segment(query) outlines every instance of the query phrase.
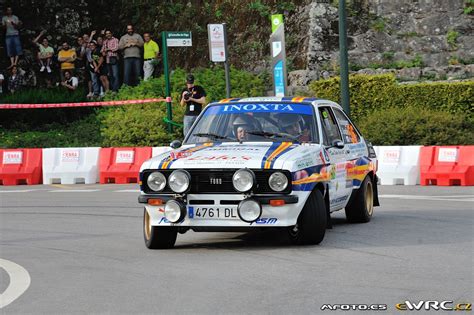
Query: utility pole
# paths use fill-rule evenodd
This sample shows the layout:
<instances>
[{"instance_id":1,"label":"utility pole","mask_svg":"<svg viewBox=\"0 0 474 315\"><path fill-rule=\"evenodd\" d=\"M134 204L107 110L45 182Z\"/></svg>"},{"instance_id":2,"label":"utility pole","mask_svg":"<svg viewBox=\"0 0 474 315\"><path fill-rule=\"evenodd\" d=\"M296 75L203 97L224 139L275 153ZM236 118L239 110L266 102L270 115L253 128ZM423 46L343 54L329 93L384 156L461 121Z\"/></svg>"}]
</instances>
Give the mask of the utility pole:
<instances>
[{"instance_id":1,"label":"utility pole","mask_svg":"<svg viewBox=\"0 0 474 315\"><path fill-rule=\"evenodd\" d=\"M346 0L339 0L339 39L340 61L340 80L341 100L341 104L344 110L348 116L350 116L350 112L349 83L348 63L347 40L346 13Z\"/></svg>"}]
</instances>

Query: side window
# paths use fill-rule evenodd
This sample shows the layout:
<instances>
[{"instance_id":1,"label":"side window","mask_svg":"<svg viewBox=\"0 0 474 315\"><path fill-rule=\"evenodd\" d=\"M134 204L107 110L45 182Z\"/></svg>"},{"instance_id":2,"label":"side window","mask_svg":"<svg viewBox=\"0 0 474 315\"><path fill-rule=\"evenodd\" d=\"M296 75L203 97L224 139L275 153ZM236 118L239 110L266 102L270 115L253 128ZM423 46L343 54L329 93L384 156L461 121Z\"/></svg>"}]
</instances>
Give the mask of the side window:
<instances>
[{"instance_id":1,"label":"side window","mask_svg":"<svg viewBox=\"0 0 474 315\"><path fill-rule=\"evenodd\" d=\"M337 123L329 107L324 107L319 109L320 119L321 119L324 136L324 144L328 145L332 144L335 140L341 140L341 135L340 135Z\"/></svg>"},{"instance_id":2,"label":"side window","mask_svg":"<svg viewBox=\"0 0 474 315\"><path fill-rule=\"evenodd\" d=\"M357 132L356 129L353 124L352 124L344 113L338 109L334 109L334 112L337 119L341 128L344 143L349 144L354 144L360 142L360 137Z\"/></svg>"}]
</instances>

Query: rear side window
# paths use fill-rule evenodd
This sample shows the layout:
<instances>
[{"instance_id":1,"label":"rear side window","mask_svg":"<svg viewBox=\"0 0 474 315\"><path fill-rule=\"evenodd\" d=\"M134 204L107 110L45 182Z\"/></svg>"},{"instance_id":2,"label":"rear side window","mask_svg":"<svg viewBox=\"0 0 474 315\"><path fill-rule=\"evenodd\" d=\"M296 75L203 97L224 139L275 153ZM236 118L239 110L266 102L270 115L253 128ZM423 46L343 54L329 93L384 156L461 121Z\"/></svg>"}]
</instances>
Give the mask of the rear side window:
<instances>
[{"instance_id":1,"label":"rear side window","mask_svg":"<svg viewBox=\"0 0 474 315\"><path fill-rule=\"evenodd\" d=\"M341 131L343 136L343 140L345 144L355 144L360 142L360 137L356 129L353 124L352 124L348 118L341 110L334 108L334 112L337 119L341 128Z\"/></svg>"}]
</instances>

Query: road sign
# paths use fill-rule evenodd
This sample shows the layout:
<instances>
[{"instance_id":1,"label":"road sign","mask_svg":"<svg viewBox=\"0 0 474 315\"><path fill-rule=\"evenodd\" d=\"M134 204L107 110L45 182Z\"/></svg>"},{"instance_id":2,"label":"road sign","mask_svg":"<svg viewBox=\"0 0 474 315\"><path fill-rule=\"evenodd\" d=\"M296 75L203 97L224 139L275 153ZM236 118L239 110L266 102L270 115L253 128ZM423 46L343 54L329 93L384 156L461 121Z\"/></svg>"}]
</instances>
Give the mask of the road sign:
<instances>
[{"instance_id":1,"label":"road sign","mask_svg":"<svg viewBox=\"0 0 474 315\"><path fill-rule=\"evenodd\" d=\"M226 45L224 25L222 24L208 24L208 34L210 54L210 58L212 62L225 62L227 57L226 50Z\"/></svg>"},{"instance_id":2,"label":"road sign","mask_svg":"<svg viewBox=\"0 0 474 315\"><path fill-rule=\"evenodd\" d=\"M192 45L192 33L190 32L173 31L169 32L166 32L166 42L168 47L191 47Z\"/></svg>"},{"instance_id":3,"label":"road sign","mask_svg":"<svg viewBox=\"0 0 474 315\"><path fill-rule=\"evenodd\" d=\"M271 16L272 32L270 37L271 49L273 77L273 83L275 96L285 96L287 93L287 80L286 61L285 38L284 30L283 15L279 14Z\"/></svg>"}]
</instances>

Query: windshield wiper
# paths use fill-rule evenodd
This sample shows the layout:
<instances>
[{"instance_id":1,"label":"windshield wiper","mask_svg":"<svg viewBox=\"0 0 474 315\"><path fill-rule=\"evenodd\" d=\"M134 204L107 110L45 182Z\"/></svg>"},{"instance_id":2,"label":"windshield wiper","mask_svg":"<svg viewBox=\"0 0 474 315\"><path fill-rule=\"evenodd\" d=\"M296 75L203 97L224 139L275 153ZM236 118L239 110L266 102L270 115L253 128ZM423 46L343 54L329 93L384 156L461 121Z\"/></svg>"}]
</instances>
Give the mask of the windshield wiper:
<instances>
[{"instance_id":1,"label":"windshield wiper","mask_svg":"<svg viewBox=\"0 0 474 315\"><path fill-rule=\"evenodd\" d=\"M202 137L206 137L216 139L221 139L232 140L236 140L232 138L227 136L215 134L213 133L195 133L191 135L193 136Z\"/></svg>"},{"instance_id":2,"label":"windshield wiper","mask_svg":"<svg viewBox=\"0 0 474 315\"><path fill-rule=\"evenodd\" d=\"M296 136L285 133L276 132L260 131L254 130L256 131L247 131L248 134L260 136L267 138L288 138L295 142L299 142L298 137L301 135L298 135Z\"/></svg>"}]
</instances>

